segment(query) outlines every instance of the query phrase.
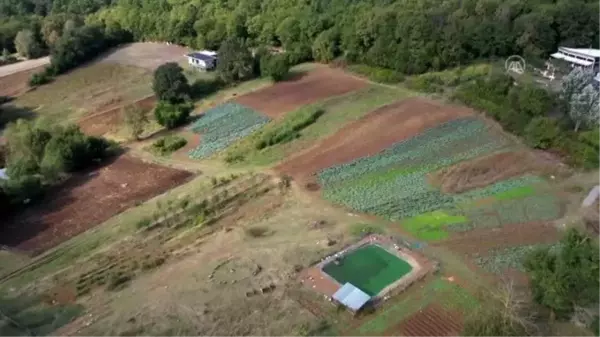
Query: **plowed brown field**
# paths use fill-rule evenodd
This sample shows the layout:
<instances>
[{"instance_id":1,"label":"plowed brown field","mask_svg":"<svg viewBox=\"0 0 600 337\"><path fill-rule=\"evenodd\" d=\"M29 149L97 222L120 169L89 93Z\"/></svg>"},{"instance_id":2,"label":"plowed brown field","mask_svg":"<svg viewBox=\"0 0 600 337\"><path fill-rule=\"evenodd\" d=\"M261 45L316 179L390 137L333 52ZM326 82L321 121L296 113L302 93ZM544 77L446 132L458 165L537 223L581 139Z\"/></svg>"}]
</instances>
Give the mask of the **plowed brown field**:
<instances>
[{"instance_id":1,"label":"plowed brown field","mask_svg":"<svg viewBox=\"0 0 600 337\"><path fill-rule=\"evenodd\" d=\"M471 115L472 111L468 109L439 103L421 98L413 98L385 106L370 113L361 119L346 126L333 135L321 141L314 146L278 166L276 170L298 177L306 177L331 166L351 161L361 157L373 155L392 145L397 142L410 138L433 126L461 117Z\"/></svg>"},{"instance_id":2,"label":"plowed brown field","mask_svg":"<svg viewBox=\"0 0 600 337\"><path fill-rule=\"evenodd\" d=\"M44 251L101 223L132 206L164 192L184 182L193 175L189 172L146 163L127 156L121 156L111 163L90 172L77 174L48 193L49 197L31 206L1 226L0 243L36 254Z\"/></svg>"},{"instance_id":3,"label":"plowed brown field","mask_svg":"<svg viewBox=\"0 0 600 337\"><path fill-rule=\"evenodd\" d=\"M460 314L451 312L445 309L441 306L437 304L431 304L424 309L414 314L396 326L385 332L385 336L394 336L398 335L407 336L454 336L459 335L462 331L462 318Z\"/></svg>"},{"instance_id":4,"label":"plowed brown field","mask_svg":"<svg viewBox=\"0 0 600 337\"><path fill-rule=\"evenodd\" d=\"M6 76L0 78L0 96L16 97L25 92L29 89L28 82L30 78L34 73L41 72L44 68L43 66L10 74Z\"/></svg>"},{"instance_id":5,"label":"plowed brown field","mask_svg":"<svg viewBox=\"0 0 600 337\"><path fill-rule=\"evenodd\" d=\"M452 238L437 243L434 245L447 247L451 250L468 255L475 254L485 254L491 250L495 249L526 245L550 243L556 243L560 238L560 233L552 223L536 222L506 225L499 228L479 228L464 233L454 234Z\"/></svg>"},{"instance_id":6,"label":"plowed brown field","mask_svg":"<svg viewBox=\"0 0 600 337\"><path fill-rule=\"evenodd\" d=\"M236 99L237 102L263 113L272 118L276 118L281 116L304 105L312 103L323 99L329 97L340 95L365 87L367 83L361 80L346 74L342 70L320 67L311 71L296 79L277 83L273 86L244 95Z\"/></svg>"}]
</instances>

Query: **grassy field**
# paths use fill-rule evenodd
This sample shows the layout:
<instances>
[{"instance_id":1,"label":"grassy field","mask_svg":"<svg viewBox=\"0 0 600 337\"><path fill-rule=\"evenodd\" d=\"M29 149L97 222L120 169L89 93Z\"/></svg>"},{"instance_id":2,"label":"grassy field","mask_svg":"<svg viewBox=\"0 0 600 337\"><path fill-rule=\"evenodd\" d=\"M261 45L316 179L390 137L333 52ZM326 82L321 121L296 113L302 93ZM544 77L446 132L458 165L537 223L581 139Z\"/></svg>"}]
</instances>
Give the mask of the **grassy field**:
<instances>
[{"instance_id":1,"label":"grassy field","mask_svg":"<svg viewBox=\"0 0 600 337\"><path fill-rule=\"evenodd\" d=\"M95 63L72 71L68 74L59 76L51 83L40 87L17 98L14 103L18 107L31 109L39 116L47 118L52 121L72 121L88 113L98 112L120 104L140 99L152 94L151 83L152 74L147 69L106 63Z\"/></svg>"}]
</instances>

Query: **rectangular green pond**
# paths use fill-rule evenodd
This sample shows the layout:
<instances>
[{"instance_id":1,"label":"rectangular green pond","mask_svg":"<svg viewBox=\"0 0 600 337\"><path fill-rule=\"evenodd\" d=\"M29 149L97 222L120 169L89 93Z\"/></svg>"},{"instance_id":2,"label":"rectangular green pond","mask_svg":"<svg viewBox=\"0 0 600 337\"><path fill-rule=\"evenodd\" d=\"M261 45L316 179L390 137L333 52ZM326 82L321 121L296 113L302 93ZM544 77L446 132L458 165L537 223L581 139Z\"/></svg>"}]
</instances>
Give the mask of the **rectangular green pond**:
<instances>
[{"instance_id":1,"label":"rectangular green pond","mask_svg":"<svg viewBox=\"0 0 600 337\"><path fill-rule=\"evenodd\" d=\"M352 284L371 296L375 296L383 289L410 272L412 270L412 266L402 259L390 253L378 245L366 245L346 254L340 259L338 264L331 262L323 267L323 271L333 278L342 285L348 282Z\"/></svg>"}]
</instances>

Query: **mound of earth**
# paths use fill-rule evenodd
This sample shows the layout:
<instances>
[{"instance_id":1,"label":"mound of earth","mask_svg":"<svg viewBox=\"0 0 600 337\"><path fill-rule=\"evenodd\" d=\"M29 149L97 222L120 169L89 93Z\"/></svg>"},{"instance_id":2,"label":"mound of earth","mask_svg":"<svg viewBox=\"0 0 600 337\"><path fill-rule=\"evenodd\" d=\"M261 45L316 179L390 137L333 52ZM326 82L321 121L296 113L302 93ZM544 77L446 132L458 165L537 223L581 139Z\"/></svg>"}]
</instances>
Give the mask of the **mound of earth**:
<instances>
[{"instance_id":1,"label":"mound of earth","mask_svg":"<svg viewBox=\"0 0 600 337\"><path fill-rule=\"evenodd\" d=\"M536 172L541 173L551 169L546 163L539 161L532 153L525 151L518 152L506 152L494 154L459 163L453 166L446 167L434 173L430 176L431 182L435 185L439 186L444 193L461 193L473 189L484 187L499 181L522 175L528 173Z\"/></svg>"}]
</instances>

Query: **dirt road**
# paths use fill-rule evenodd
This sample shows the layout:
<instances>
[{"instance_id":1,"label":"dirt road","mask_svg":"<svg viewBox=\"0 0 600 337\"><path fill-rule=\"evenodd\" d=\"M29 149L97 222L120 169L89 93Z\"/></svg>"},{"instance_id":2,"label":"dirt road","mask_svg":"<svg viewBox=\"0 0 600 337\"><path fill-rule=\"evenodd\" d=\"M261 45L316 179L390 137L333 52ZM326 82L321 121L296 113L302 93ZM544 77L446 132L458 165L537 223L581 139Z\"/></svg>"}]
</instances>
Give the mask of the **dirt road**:
<instances>
[{"instance_id":1,"label":"dirt road","mask_svg":"<svg viewBox=\"0 0 600 337\"><path fill-rule=\"evenodd\" d=\"M46 65L50 63L50 57L46 56L41 58L29 60L24 61L8 65L2 66L0 68L0 78L16 73L29 70L35 68Z\"/></svg>"}]
</instances>

